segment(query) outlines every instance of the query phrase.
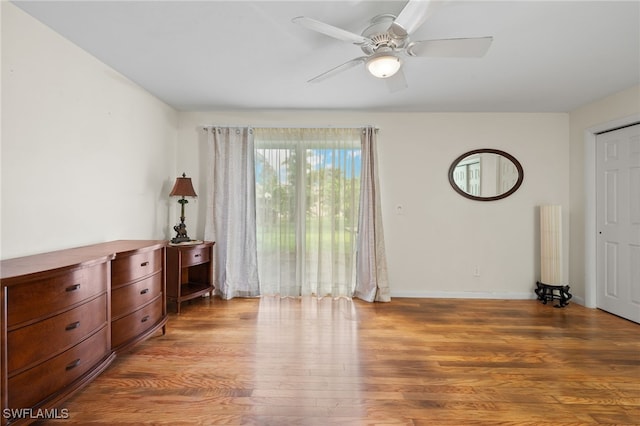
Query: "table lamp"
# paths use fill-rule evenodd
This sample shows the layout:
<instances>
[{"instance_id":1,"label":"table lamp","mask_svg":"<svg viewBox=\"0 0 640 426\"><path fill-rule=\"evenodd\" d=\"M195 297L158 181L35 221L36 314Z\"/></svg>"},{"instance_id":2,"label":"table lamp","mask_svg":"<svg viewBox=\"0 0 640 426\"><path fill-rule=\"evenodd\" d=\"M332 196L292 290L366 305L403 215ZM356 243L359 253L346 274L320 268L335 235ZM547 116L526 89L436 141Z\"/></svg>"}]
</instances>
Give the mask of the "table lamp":
<instances>
[{"instance_id":1,"label":"table lamp","mask_svg":"<svg viewBox=\"0 0 640 426\"><path fill-rule=\"evenodd\" d=\"M171 241L171 243L179 243L192 241L187 235L186 226L184 222L185 218L185 204L189 203L185 198L185 196L198 197L194 189L190 178L186 177L184 172L181 177L177 177L173 188L169 196L181 196L178 202L181 206L180 224L173 227L177 234Z\"/></svg>"}]
</instances>

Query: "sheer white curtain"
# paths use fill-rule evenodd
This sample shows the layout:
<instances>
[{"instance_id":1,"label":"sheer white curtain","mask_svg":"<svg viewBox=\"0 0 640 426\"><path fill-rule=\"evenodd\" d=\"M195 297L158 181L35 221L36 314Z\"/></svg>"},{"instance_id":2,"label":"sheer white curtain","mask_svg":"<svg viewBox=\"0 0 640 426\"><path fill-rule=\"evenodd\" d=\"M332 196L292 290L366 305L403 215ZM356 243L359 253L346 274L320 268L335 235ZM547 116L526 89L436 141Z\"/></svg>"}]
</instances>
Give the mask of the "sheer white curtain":
<instances>
[{"instance_id":1,"label":"sheer white curtain","mask_svg":"<svg viewBox=\"0 0 640 426\"><path fill-rule=\"evenodd\" d=\"M373 128L363 128L362 133L362 171L358 242L357 271L357 281L354 296L370 302L374 301L383 302L390 302L390 296L382 219L376 147L377 141L377 130Z\"/></svg>"},{"instance_id":2,"label":"sheer white curtain","mask_svg":"<svg viewBox=\"0 0 640 426\"><path fill-rule=\"evenodd\" d=\"M258 263L261 291L262 295L351 297L355 286L355 266L360 178L360 129L308 128L255 128L256 154L256 182Z\"/></svg>"},{"instance_id":3,"label":"sheer white curtain","mask_svg":"<svg viewBox=\"0 0 640 426\"><path fill-rule=\"evenodd\" d=\"M227 128L215 127L209 129L208 141L210 164L207 181L208 191L206 220L205 225L205 239L216 242L215 251L215 280L216 294L225 299L236 297L250 297L259 295L256 243L254 149L253 129L247 128Z\"/></svg>"}]
</instances>

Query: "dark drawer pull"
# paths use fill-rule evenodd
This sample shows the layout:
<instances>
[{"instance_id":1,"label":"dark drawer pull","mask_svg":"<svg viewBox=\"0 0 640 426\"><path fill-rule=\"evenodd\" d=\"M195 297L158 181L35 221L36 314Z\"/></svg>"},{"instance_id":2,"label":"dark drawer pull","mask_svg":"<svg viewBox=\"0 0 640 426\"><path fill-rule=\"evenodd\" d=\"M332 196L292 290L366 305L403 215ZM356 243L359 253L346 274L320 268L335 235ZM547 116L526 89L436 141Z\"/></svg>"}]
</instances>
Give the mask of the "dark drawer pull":
<instances>
[{"instance_id":1,"label":"dark drawer pull","mask_svg":"<svg viewBox=\"0 0 640 426\"><path fill-rule=\"evenodd\" d=\"M76 284L71 286L70 286L65 289L67 293L68 292L69 292L77 290L80 288L80 284Z\"/></svg>"},{"instance_id":2,"label":"dark drawer pull","mask_svg":"<svg viewBox=\"0 0 640 426\"><path fill-rule=\"evenodd\" d=\"M142 264L139 266L144 267L148 265L149 265L149 261L147 261L142 263L140 263Z\"/></svg>"},{"instance_id":3,"label":"dark drawer pull","mask_svg":"<svg viewBox=\"0 0 640 426\"><path fill-rule=\"evenodd\" d=\"M199 253L197 254L195 254L194 257L199 257L202 255Z\"/></svg>"},{"instance_id":4,"label":"dark drawer pull","mask_svg":"<svg viewBox=\"0 0 640 426\"><path fill-rule=\"evenodd\" d=\"M146 288L140 291L141 296L142 295L143 295L149 292L149 290L150 289Z\"/></svg>"},{"instance_id":5,"label":"dark drawer pull","mask_svg":"<svg viewBox=\"0 0 640 426\"><path fill-rule=\"evenodd\" d=\"M147 322L149 318L148 314L147 316L143 317L141 320L142 323L146 322L146 320Z\"/></svg>"},{"instance_id":6,"label":"dark drawer pull","mask_svg":"<svg viewBox=\"0 0 640 426\"><path fill-rule=\"evenodd\" d=\"M68 324L65 328L65 330L69 331L79 327L80 323L80 321L76 321L76 322Z\"/></svg>"},{"instance_id":7,"label":"dark drawer pull","mask_svg":"<svg viewBox=\"0 0 640 426\"><path fill-rule=\"evenodd\" d=\"M76 359L76 360L67 365L65 369L67 370L67 371L72 369L80 365L81 361L80 359Z\"/></svg>"}]
</instances>

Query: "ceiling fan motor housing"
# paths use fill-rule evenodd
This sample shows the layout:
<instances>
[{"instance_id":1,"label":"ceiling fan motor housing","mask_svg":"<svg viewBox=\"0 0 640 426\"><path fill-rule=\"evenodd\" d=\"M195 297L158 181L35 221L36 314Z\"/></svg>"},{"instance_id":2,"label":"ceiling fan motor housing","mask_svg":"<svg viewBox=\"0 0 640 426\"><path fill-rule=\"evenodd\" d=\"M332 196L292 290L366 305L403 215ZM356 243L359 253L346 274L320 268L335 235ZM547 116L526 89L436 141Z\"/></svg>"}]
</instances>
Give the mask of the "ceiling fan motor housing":
<instances>
[{"instance_id":1,"label":"ceiling fan motor housing","mask_svg":"<svg viewBox=\"0 0 640 426\"><path fill-rule=\"evenodd\" d=\"M362 36L371 40L371 42L361 45L361 48L365 54L370 55L377 52L381 48L387 48L393 50L403 48L406 44L408 37L395 37L389 30L391 26L396 18L396 16L391 14L385 14L374 17L370 22L372 23L362 31Z\"/></svg>"}]
</instances>

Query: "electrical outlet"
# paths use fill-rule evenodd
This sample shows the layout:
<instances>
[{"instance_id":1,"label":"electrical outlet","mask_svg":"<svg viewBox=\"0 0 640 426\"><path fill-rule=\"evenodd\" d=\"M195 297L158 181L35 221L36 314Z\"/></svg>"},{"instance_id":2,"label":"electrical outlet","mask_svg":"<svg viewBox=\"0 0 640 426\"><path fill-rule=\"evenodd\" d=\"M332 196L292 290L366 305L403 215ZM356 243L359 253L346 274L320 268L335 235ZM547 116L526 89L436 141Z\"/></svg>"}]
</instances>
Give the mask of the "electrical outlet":
<instances>
[{"instance_id":1,"label":"electrical outlet","mask_svg":"<svg viewBox=\"0 0 640 426\"><path fill-rule=\"evenodd\" d=\"M475 265L473 273L474 278L475 277L480 277L480 269L478 265Z\"/></svg>"}]
</instances>

